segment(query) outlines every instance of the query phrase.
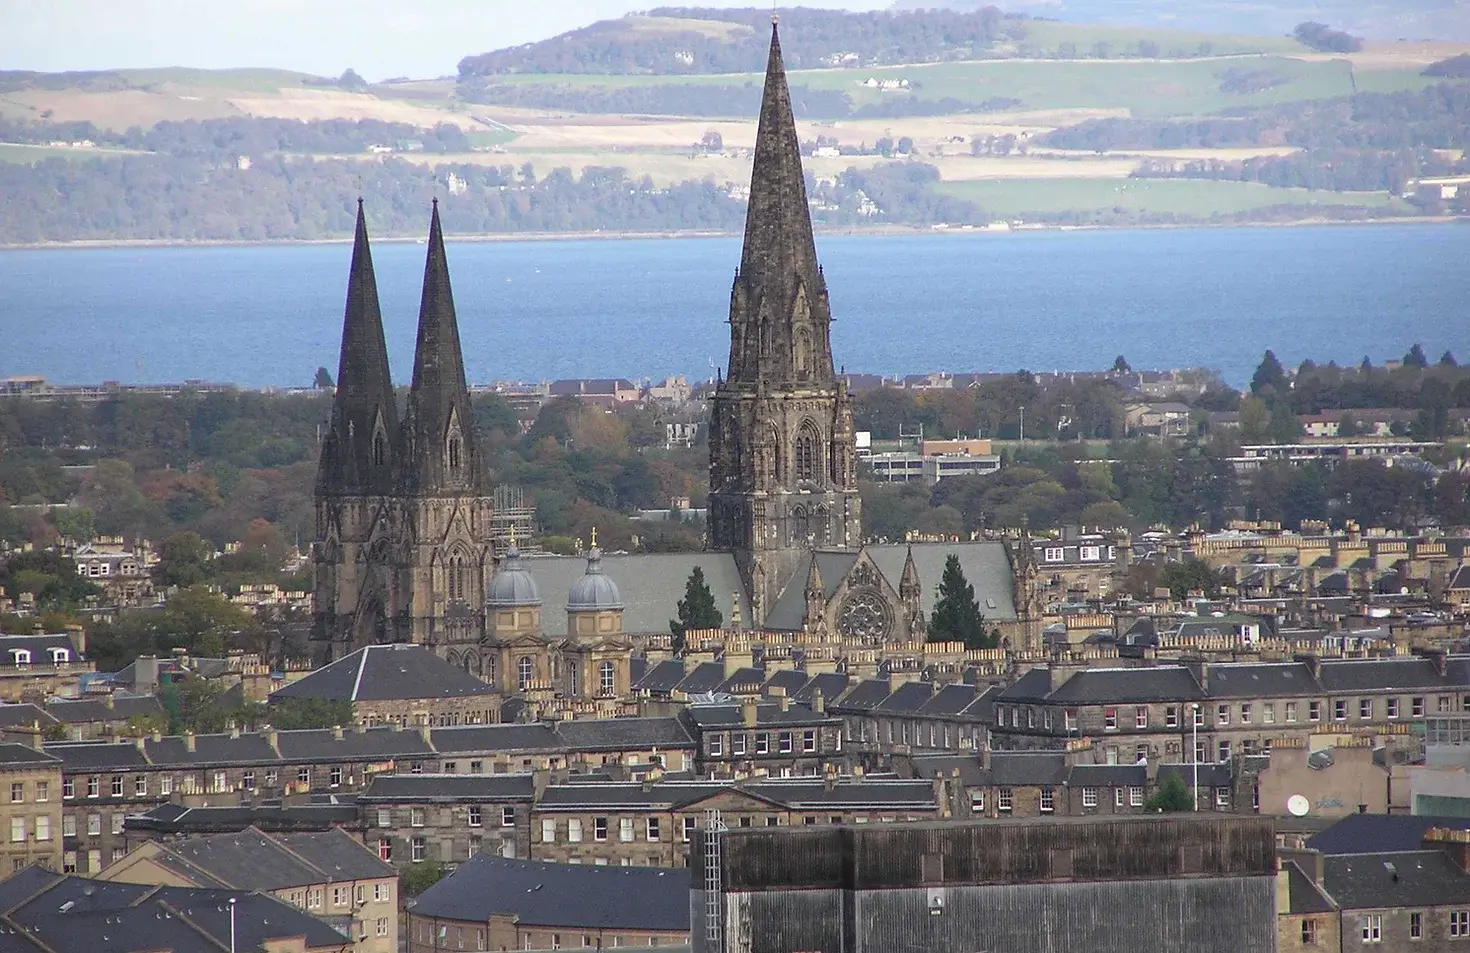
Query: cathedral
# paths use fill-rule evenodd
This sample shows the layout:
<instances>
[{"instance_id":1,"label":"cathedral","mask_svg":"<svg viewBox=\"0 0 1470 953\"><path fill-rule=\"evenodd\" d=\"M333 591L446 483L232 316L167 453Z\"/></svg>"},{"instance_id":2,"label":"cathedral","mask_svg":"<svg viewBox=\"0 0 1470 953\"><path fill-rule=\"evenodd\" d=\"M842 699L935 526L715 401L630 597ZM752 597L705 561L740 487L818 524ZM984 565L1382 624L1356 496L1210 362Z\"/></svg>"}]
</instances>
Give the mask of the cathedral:
<instances>
[{"instance_id":1,"label":"cathedral","mask_svg":"<svg viewBox=\"0 0 1470 953\"><path fill-rule=\"evenodd\" d=\"M512 695L597 700L629 690L632 639L666 635L691 570L700 568L731 626L740 618L757 629L870 647L923 640L946 557L957 555L986 619L1013 647L1040 647L1042 606L1029 543L1012 549L1002 542L863 543L851 399L844 378L833 369L831 301L815 247L798 138L777 30L774 25L757 134L743 251L730 293L728 365L710 400L708 547L704 553L601 554L594 545L588 557L522 557L514 547L496 554L491 536L492 500L474 430L437 204L432 214L412 381L401 418L392 386L365 222L359 205L333 414L322 445L316 494L316 611L313 636L323 662L378 641L424 644ZM540 621L544 593L567 610L567 637L549 638Z\"/></svg>"}]
</instances>

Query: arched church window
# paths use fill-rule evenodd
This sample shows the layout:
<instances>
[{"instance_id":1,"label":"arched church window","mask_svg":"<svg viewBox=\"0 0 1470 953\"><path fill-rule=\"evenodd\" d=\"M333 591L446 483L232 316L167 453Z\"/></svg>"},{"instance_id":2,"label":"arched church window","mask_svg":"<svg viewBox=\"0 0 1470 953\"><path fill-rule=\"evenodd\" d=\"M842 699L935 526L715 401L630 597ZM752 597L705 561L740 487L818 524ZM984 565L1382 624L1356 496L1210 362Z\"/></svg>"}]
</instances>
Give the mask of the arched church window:
<instances>
[{"instance_id":1,"label":"arched church window","mask_svg":"<svg viewBox=\"0 0 1470 953\"><path fill-rule=\"evenodd\" d=\"M819 455L819 436L814 426L809 422L803 424L797 436L794 446L794 464L795 476L798 481L812 481L817 479L820 464Z\"/></svg>"},{"instance_id":2,"label":"arched church window","mask_svg":"<svg viewBox=\"0 0 1470 953\"><path fill-rule=\"evenodd\" d=\"M453 601L463 600L467 598L466 587L466 573L462 556L454 555L450 559L446 569L447 594L449 599Z\"/></svg>"},{"instance_id":3,"label":"arched church window","mask_svg":"<svg viewBox=\"0 0 1470 953\"><path fill-rule=\"evenodd\" d=\"M609 661L602 661L599 666L599 672L600 690L603 695L610 695L614 693L615 687L615 667L613 662Z\"/></svg>"},{"instance_id":4,"label":"arched church window","mask_svg":"<svg viewBox=\"0 0 1470 953\"><path fill-rule=\"evenodd\" d=\"M830 544L831 540L830 513L827 506L818 506L815 512L816 523L815 527L816 541L818 545L825 546Z\"/></svg>"},{"instance_id":5,"label":"arched church window","mask_svg":"<svg viewBox=\"0 0 1470 953\"><path fill-rule=\"evenodd\" d=\"M532 660L528 657L522 656L517 663L517 680L518 690L525 691L533 677L534 667Z\"/></svg>"},{"instance_id":6,"label":"arched church window","mask_svg":"<svg viewBox=\"0 0 1470 953\"><path fill-rule=\"evenodd\" d=\"M573 696L580 695L580 668L576 663L568 666L569 693Z\"/></svg>"},{"instance_id":7,"label":"arched church window","mask_svg":"<svg viewBox=\"0 0 1470 953\"><path fill-rule=\"evenodd\" d=\"M372 461L374 466L379 467L383 466L386 462L387 450L387 443L385 435L380 431L374 434L372 446Z\"/></svg>"},{"instance_id":8,"label":"arched church window","mask_svg":"<svg viewBox=\"0 0 1470 953\"><path fill-rule=\"evenodd\" d=\"M811 375L811 342L809 333L804 329L800 329L795 336L794 345L794 361L796 373L799 379L805 379Z\"/></svg>"},{"instance_id":9,"label":"arched church window","mask_svg":"<svg viewBox=\"0 0 1470 953\"><path fill-rule=\"evenodd\" d=\"M809 515L805 507L798 505L791 512L790 526L791 530L791 543L797 545L804 545L809 541L810 528Z\"/></svg>"},{"instance_id":10,"label":"arched church window","mask_svg":"<svg viewBox=\"0 0 1470 953\"><path fill-rule=\"evenodd\" d=\"M448 463L449 468L453 470L459 469L461 465L461 441L459 435L450 436L447 449Z\"/></svg>"}]
</instances>

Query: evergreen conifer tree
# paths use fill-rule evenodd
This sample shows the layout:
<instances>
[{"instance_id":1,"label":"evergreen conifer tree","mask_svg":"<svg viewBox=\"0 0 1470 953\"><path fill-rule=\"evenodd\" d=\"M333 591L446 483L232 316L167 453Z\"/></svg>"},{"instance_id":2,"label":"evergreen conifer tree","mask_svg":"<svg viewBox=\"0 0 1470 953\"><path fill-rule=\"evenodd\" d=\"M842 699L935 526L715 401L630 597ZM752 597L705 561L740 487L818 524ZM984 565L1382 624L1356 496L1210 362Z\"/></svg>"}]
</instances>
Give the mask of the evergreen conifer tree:
<instances>
[{"instance_id":1,"label":"evergreen conifer tree","mask_svg":"<svg viewBox=\"0 0 1470 953\"><path fill-rule=\"evenodd\" d=\"M686 584L685 596L677 604L678 618L670 621L670 630L673 637L673 646L676 651L683 651L686 632L691 629L719 628L723 623L723 616L716 606L715 601L700 567L696 566L692 571Z\"/></svg>"},{"instance_id":2,"label":"evergreen conifer tree","mask_svg":"<svg viewBox=\"0 0 1470 953\"><path fill-rule=\"evenodd\" d=\"M966 580L956 554L948 554L938 590L938 597L930 617L927 638L930 642L962 641L967 649L993 648L996 640L985 632L984 621L972 585Z\"/></svg>"}]
</instances>

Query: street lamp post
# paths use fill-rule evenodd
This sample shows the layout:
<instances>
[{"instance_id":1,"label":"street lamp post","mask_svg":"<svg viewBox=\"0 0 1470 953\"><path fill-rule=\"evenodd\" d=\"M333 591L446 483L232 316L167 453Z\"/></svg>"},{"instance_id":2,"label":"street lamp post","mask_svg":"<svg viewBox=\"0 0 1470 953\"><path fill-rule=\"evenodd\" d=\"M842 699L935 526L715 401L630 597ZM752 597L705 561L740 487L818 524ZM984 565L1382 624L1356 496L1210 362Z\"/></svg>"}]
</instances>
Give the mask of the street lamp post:
<instances>
[{"instance_id":1,"label":"street lamp post","mask_svg":"<svg viewBox=\"0 0 1470 953\"><path fill-rule=\"evenodd\" d=\"M229 949L230 953L236 953L236 898L231 897L228 902L229 906L230 926L230 938Z\"/></svg>"},{"instance_id":2,"label":"street lamp post","mask_svg":"<svg viewBox=\"0 0 1470 953\"><path fill-rule=\"evenodd\" d=\"M1196 813L1199 809L1198 788L1199 771L1198 730L1200 718L1200 704L1191 702L1192 724L1192 747L1191 758L1193 779L1192 784L1192 791L1193 809Z\"/></svg>"}]
</instances>

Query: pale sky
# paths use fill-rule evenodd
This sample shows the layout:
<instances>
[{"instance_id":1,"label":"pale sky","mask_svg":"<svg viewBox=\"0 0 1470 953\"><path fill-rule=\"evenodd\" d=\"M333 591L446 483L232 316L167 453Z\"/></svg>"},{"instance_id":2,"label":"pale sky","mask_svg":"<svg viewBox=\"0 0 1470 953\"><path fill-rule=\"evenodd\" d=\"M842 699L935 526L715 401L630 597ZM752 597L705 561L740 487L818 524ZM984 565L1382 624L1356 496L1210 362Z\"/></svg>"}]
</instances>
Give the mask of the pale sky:
<instances>
[{"instance_id":1,"label":"pale sky","mask_svg":"<svg viewBox=\"0 0 1470 953\"><path fill-rule=\"evenodd\" d=\"M454 73L458 60L467 55L541 39L600 20L658 6L766 6L763 0L531 0L0 0L0 68L50 71L177 66L204 68L273 67L336 76L349 66L373 81L395 76L423 78ZM889 0L802 0L802 6L878 9L889 6Z\"/></svg>"}]
</instances>

